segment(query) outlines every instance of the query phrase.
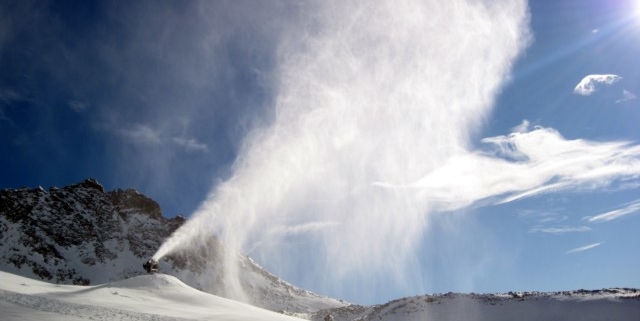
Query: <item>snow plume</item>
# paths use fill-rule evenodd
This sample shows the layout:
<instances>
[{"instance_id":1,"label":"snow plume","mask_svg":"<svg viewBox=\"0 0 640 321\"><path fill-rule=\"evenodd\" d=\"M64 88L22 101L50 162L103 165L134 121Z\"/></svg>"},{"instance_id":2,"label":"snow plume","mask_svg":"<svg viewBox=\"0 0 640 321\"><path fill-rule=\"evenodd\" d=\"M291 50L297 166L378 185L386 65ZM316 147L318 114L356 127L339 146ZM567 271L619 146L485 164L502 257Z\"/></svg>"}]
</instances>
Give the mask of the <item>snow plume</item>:
<instances>
[{"instance_id":1,"label":"snow plume","mask_svg":"<svg viewBox=\"0 0 640 321\"><path fill-rule=\"evenodd\" d=\"M346 288L360 284L359 292L375 289L376 277L386 275L398 287L405 287L413 277L408 263L427 224L429 203L426 199L392 189L381 188L380 184L407 184L427 175L467 149L470 138L479 129L515 59L528 42L528 11L525 1L491 1L471 0L437 1L389 0L372 3L360 1L323 1L299 3L288 13L296 22L279 37L274 74L274 119L270 125L254 129L245 139L230 178L217 185L184 227L165 243L154 257L158 259L178 248L191 246L203 229L214 232L226 246L246 252L286 278L303 269L306 286L318 291L335 291L340 283ZM230 252L224 261L229 272L235 271L235 255Z\"/></svg>"}]
</instances>

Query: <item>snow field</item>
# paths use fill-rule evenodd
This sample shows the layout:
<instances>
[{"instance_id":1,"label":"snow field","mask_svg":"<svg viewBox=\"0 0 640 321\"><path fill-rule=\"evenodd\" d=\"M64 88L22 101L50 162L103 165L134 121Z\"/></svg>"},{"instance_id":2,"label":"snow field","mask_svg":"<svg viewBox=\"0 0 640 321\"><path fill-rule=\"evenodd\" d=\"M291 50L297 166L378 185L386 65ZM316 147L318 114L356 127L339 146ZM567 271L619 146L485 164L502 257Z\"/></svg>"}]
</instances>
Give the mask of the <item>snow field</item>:
<instances>
[{"instance_id":1,"label":"snow field","mask_svg":"<svg viewBox=\"0 0 640 321\"><path fill-rule=\"evenodd\" d=\"M0 291L0 309L3 321L26 320L49 320L53 321L74 320L208 320L252 320L281 321L298 319L219 297L193 289L172 276L160 274L142 276L106 284L93 286L55 285L14 275L4 272L0 272L2 283Z\"/></svg>"}]
</instances>

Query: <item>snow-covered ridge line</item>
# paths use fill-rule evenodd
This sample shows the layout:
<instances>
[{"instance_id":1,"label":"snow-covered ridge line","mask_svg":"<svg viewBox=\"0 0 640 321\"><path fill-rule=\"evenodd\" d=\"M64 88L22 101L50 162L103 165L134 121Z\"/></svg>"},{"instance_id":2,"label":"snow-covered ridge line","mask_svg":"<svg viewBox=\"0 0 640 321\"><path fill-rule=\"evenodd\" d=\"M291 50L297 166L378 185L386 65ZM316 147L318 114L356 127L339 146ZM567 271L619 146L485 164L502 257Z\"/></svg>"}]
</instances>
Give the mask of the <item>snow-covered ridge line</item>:
<instances>
[{"instance_id":1,"label":"snow-covered ridge line","mask_svg":"<svg viewBox=\"0 0 640 321\"><path fill-rule=\"evenodd\" d=\"M485 320L630 320L636 320L640 313L640 289L626 288L609 288L597 290L583 290L548 292L519 292L476 294L451 293L416 296L398 299L383 304L366 307L353 305L328 311L320 311L314 316L314 320L322 320L323 315L331 314L334 320Z\"/></svg>"},{"instance_id":2,"label":"snow-covered ridge line","mask_svg":"<svg viewBox=\"0 0 640 321\"><path fill-rule=\"evenodd\" d=\"M88 285L106 283L145 274L142 264L149 259L167 237L187 220L180 216L170 219L163 217L159 204L134 189L107 191L96 180L88 179L63 188L51 187L48 191L41 187L0 190L0 270L53 283ZM300 289L274 276L244 255L238 255L241 265L243 285L252 304L276 311L287 311L291 313L310 313L322 309L343 306L348 304ZM167 257L160 262L162 272L176 276L193 287L216 295L227 296L223 282L224 276L217 259L223 249L212 235L206 248L186 250Z\"/></svg>"},{"instance_id":3,"label":"snow-covered ridge line","mask_svg":"<svg viewBox=\"0 0 640 321\"><path fill-rule=\"evenodd\" d=\"M27 319L68 320L219 320L295 320L286 316L211 295L194 289L172 276L160 274L141 276L100 285L90 286L56 285L0 272L0 309L3 313L3 320L11 321ZM314 320L322 320L329 315L335 320L371 320L392 321L415 320L612 320L636 320L640 309L640 289L613 288L598 290L583 290L556 292L534 292L491 294L461 294L453 293L419 296L394 300L385 304L368 307L352 306L303 315Z\"/></svg>"}]
</instances>

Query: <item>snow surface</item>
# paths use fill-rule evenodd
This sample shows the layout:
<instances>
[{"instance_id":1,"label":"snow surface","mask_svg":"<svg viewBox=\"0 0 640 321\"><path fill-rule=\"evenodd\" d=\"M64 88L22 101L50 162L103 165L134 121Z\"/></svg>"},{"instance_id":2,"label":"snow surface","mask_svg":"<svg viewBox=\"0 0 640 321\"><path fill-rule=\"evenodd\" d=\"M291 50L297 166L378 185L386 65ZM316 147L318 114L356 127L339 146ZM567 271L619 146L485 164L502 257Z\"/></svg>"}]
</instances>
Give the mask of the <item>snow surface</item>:
<instances>
[{"instance_id":1,"label":"snow surface","mask_svg":"<svg viewBox=\"0 0 640 321\"><path fill-rule=\"evenodd\" d=\"M270 321L301 320L292 317L223 298L194 289L172 276L162 274L146 275L94 286L56 285L0 271L0 320L6 321L23 320L160 320L263 320ZM321 320L329 313L336 320L376 320L387 321L432 320L525 320L562 320L566 321L589 320L640 320L640 290L615 288L591 291L584 290L549 293L534 292L499 294L448 294L419 296L395 300L385 304L367 307L354 305L325 311L311 315L300 315L315 320Z\"/></svg>"},{"instance_id":2,"label":"snow surface","mask_svg":"<svg viewBox=\"0 0 640 321\"><path fill-rule=\"evenodd\" d=\"M0 271L0 319L4 321L23 320L49 320L53 321L74 320L235 320L258 320L273 321L300 320L295 318L223 298L193 289L174 277L162 274L140 276L120 281L93 286L56 285L19 276Z\"/></svg>"},{"instance_id":3,"label":"snow surface","mask_svg":"<svg viewBox=\"0 0 640 321\"><path fill-rule=\"evenodd\" d=\"M572 321L607 320L640 320L640 300L637 293L623 289L617 289L613 292L601 291L588 291L581 294L576 292L554 293L531 293L527 295L508 295L486 294L481 295L469 294L453 294L407 298L394 301L384 305L373 307L367 310L364 319L371 320L373 315L379 320L407 321L412 320L446 320L509 321L514 320L523 321L554 320Z\"/></svg>"}]
</instances>

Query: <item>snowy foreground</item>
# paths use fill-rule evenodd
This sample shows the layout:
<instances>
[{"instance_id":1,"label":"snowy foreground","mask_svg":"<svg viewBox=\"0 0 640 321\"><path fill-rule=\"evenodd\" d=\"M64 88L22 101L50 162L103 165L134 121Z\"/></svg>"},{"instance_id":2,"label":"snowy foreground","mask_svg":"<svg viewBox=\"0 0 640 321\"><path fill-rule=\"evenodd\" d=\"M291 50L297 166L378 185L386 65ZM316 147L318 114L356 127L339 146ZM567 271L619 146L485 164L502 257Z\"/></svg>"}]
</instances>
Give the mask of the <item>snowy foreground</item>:
<instances>
[{"instance_id":1,"label":"snowy foreground","mask_svg":"<svg viewBox=\"0 0 640 321\"><path fill-rule=\"evenodd\" d=\"M161 274L141 276L97 286L56 285L0 271L0 320L6 321L21 320L240 320L301 320L284 315L226 299L191 288L173 276ZM640 291L633 289L607 289L594 291L579 291L552 293L521 293L476 295L472 294L449 294L420 296L395 300L383 305L364 307L355 305L326 311L336 320L380 320L384 321L417 320L621 320L640 320ZM322 313L307 317L320 321L326 314Z\"/></svg>"},{"instance_id":2,"label":"snowy foreground","mask_svg":"<svg viewBox=\"0 0 640 321\"><path fill-rule=\"evenodd\" d=\"M18 276L0 271L0 319L4 321L23 320L48 320L52 321L95 320L228 320L260 320L273 321L300 320L294 318L209 294L193 289L172 276L162 274L146 275L102 285L90 286L57 285Z\"/></svg>"}]
</instances>

